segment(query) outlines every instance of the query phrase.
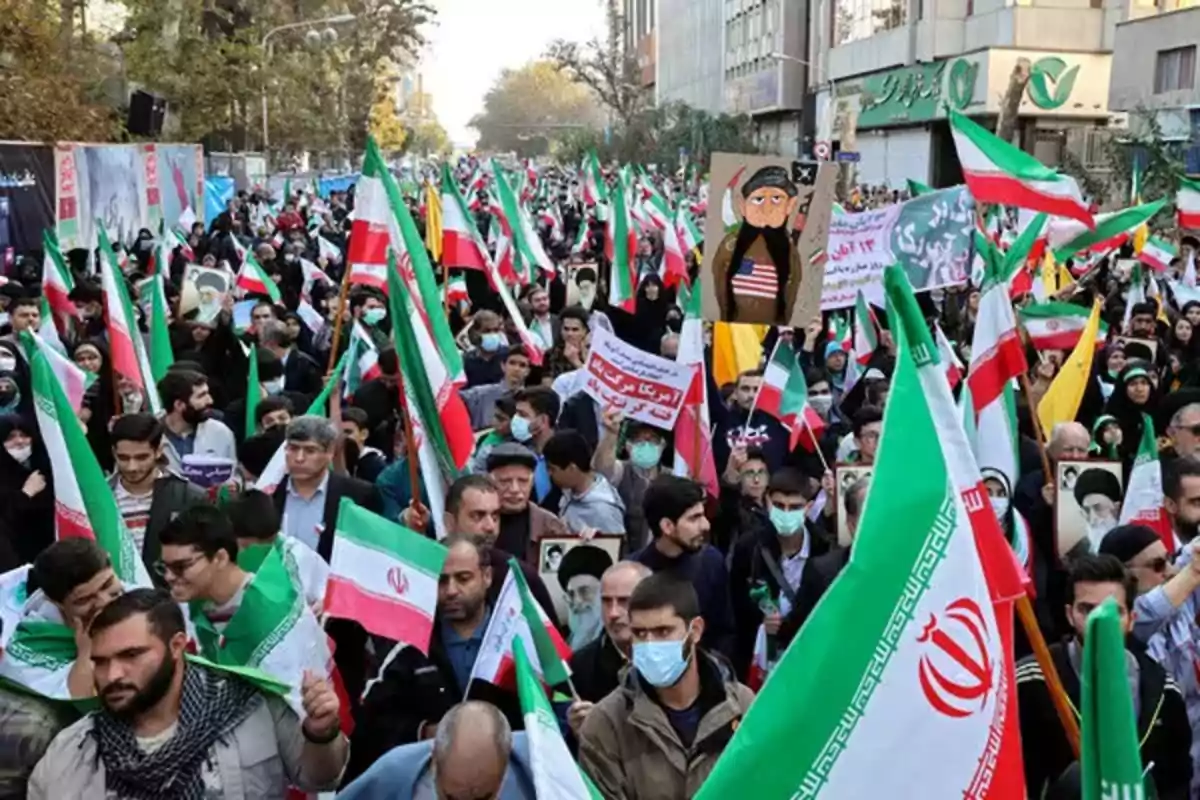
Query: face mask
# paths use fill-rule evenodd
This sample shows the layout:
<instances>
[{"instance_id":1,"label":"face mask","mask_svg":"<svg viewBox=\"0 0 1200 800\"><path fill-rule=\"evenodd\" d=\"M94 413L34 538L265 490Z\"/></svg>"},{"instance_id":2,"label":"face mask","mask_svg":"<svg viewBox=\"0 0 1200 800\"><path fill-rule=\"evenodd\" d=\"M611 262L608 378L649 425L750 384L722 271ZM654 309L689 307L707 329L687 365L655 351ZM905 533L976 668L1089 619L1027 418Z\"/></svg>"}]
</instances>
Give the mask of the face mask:
<instances>
[{"instance_id":1,"label":"face mask","mask_svg":"<svg viewBox=\"0 0 1200 800\"><path fill-rule=\"evenodd\" d=\"M280 377L280 378L262 382L263 387L269 395L276 395L283 391L284 385L284 378Z\"/></svg>"},{"instance_id":2,"label":"face mask","mask_svg":"<svg viewBox=\"0 0 1200 800\"><path fill-rule=\"evenodd\" d=\"M501 333L484 333L481 338L481 348L486 352L493 353L498 351L503 345L505 341L505 336Z\"/></svg>"},{"instance_id":3,"label":"face mask","mask_svg":"<svg viewBox=\"0 0 1200 800\"><path fill-rule=\"evenodd\" d=\"M630 461L636 467L642 469L651 469L659 464L664 446L655 442L642 441L631 444L630 449Z\"/></svg>"},{"instance_id":4,"label":"face mask","mask_svg":"<svg viewBox=\"0 0 1200 800\"><path fill-rule=\"evenodd\" d=\"M519 442L528 442L532 437L532 432L530 422L522 416L516 416L511 419L510 428L513 437Z\"/></svg>"},{"instance_id":5,"label":"face mask","mask_svg":"<svg viewBox=\"0 0 1200 800\"><path fill-rule=\"evenodd\" d=\"M808 401L812 408L822 417L826 417L832 407L833 399L832 395L810 395Z\"/></svg>"},{"instance_id":6,"label":"face mask","mask_svg":"<svg viewBox=\"0 0 1200 800\"><path fill-rule=\"evenodd\" d=\"M691 657L684 658L683 650L688 639L681 641L635 642L632 649L634 666L645 680L653 686L660 688L666 688L676 684L686 670Z\"/></svg>"},{"instance_id":7,"label":"face mask","mask_svg":"<svg viewBox=\"0 0 1200 800\"><path fill-rule=\"evenodd\" d=\"M16 368L16 360L14 356L4 354L6 355L0 355L0 374L10 374L14 372Z\"/></svg>"},{"instance_id":8,"label":"face mask","mask_svg":"<svg viewBox=\"0 0 1200 800\"><path fill-rule=\"evenodd\" d=\"M284 261L288 263L293 263L296 259L295 254L291 253L286 253L284 256Z\"/></svg>"},{"instance_id":9,"label":"face mask","mask_svg":"<svg viewBox=\"0 0 1200 800\"><path fill-rule=\"evenodd\" d=\"M5 449L13 459L20 463L28 461L31 456L32 452L31 446L22 446L18 447L5 445Z\"/></svg>"},{"instance_id":10,"label":"face mask","mask_svg":"<svg viewBox=\"0 0 1200 800\"><path fill-rule=\"evenodd\" d=\"M364 323L371 326L377 325L383 320L386 315L386 310L381 308L373 308L365 311L362 318Z\"/></svg>"},{"instance_id":11,"label":"face mask","mask_svg":"<svg viewBox=\"0 0 1200 800\"><path fill-rule=\"evenodd\" d=\"M1009 498L1003 497L990 497L990 503L998 521L1002 522L1006 519L1009 509L1010 502Z\"/></svg>"},{"instance_id":12,"label":"face mask","mask_svg":"<svg viewBox=\"0 0 1200 800\"><path fill-rule=\"evenodd\" d=\"M769 511L769 518L779 535L789 537L799 532L804 524L805 516L805 509L785 510L772 506Z\"/></svg>"}]
</instances>

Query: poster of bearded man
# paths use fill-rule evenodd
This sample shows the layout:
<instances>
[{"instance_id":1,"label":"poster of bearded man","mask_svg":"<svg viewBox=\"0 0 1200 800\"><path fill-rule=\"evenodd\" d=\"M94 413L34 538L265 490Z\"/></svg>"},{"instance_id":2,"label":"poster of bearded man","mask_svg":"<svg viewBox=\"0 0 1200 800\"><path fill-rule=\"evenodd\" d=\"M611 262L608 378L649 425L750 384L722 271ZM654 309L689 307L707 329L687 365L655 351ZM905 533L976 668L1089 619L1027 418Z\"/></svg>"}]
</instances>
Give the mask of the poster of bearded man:
<instances>
[{"instance_id":1,"label":"poster of bearded man","mask_svg":"<svg viewBox=\"0 0 1200 800\"><path fill-rule=\"evenodd\" d=\"M706 218L701 307L706 321L804 326L819 316L826 251L837 166L831 163L792 161L784 158L718 153L713 155L710 176L710 198ZM719 189L722 193L720 203L712 195Z\"/></svg>"}]
</instances>

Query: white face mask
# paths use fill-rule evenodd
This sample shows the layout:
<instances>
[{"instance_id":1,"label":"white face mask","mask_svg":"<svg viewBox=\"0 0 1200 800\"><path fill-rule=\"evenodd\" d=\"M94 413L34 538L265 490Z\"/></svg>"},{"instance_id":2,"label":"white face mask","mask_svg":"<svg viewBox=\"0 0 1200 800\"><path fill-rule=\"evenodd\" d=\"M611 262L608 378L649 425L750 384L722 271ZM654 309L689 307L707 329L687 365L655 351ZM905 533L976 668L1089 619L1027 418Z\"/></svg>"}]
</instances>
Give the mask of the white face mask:
<instances>
[{"instance_id":1,"label":"white face mask","mask_svg":"<svg viewBox=\"0 0 1200 800\"><path fill-rule=\"evenodd\" d=\"M809 403L817 414L825 418L831 409L833 400L832 395L810 395L808 399Z\"/></svg>"},{"instance_id":2,"label":"white face mask","mask_svg":"<svg viewBox=\"0 0 1200 800\"><path fill-rule=\"evenodd\" d=\"M1003 522L1008 512L1010 503L1009 498L1005 497L990 497L990 503L998 521Z\"/></svg>"},{"instance_id":3,"label":"white face mask","mask_svg":"<svg viewBox=\"0 0 1200 800\"><path fill-rule=\"evenodd\" d=\"M5 445L5 449L13 459L20 463L24 463L28 461L32 453L32 449L30 445L20 446L13 446Z\"/></svg>"}]
</instances>

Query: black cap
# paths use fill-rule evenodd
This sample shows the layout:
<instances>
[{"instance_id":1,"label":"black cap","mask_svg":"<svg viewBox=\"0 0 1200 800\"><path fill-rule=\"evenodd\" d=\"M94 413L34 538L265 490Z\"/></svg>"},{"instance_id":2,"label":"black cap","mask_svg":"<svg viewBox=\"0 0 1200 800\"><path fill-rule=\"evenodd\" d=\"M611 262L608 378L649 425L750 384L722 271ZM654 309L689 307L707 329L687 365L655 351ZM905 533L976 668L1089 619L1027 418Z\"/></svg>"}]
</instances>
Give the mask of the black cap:
<instances>
[{"instance_id":1,"label":"black cap","mask_svg":"<svg viewBox=\"0 0 1200 800\"><path fill-rule=\"evenodd\" d=\"M608 552L601 548L592 545L580 544L569 550L562 559L557 574L557 579L564 592L571 578L577 575L590 575L600 579L605 571L614 563Z\"/></svg>"},{"instance_id":2,"label":"black cap","mask_svg":"<svg viewBox=\"0 0 1200 800\"><path fill-rule=\"evenodd\" d=\"M515 465L525 466L532 470L537 467L537 457L530 449L518 443L506 442L495 446L489 453L486 462L486 468L489 472L506 466Z\"/></svg>"},{"instance_id":3,"label":"black cap","mask_svg":"<svg viewBox=\"0 0 1200 800\"><path fill-rule=\"evenodd\" d=\"M1085 498L1090 495L1099 494L1107 496L1115 503L1119 503L1122 496L1120 482L1114 474L1106 469L1096 467L1083 470L1079 475L1074 486L1074 497L1081 507Z\"/></svg>"},{"instance_id":4,"label":"black cap","mask_svg":"<svg viewBox=\"0 0 1200 800\"><path fill-rule=\"evenodd\" d=\"M1147 547L1162 540L1156 532L1146 526L1133 524L1126 524L1112 528L1103 538L1099 546L1099 553L1115 556L1123 563L1128 563Z\"/></svg>"}]
</instances>

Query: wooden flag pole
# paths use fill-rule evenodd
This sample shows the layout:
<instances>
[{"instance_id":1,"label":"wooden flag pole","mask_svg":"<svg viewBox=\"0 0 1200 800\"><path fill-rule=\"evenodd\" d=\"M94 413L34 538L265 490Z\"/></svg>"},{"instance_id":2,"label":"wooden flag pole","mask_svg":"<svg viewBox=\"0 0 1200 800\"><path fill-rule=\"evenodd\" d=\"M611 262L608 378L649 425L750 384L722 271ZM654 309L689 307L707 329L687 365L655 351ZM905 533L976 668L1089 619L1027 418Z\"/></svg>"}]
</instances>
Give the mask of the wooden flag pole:
<instances>
[{"instance_id":1,"label":"wooden flag pole","mask_svg":"<svg viewBox=\"0 0 1200 800\"><path fill-rule=\"evenodd\" d=\"M340 287L336 312L332 321L334 327L332 337L331 348L328 361L326 376L326 380L332 375L339 355L338 351L340 344L343 320L346 309L350 284L350 278L352 269L350 264L346 263Z\"/></svg>"}]
</instances>

